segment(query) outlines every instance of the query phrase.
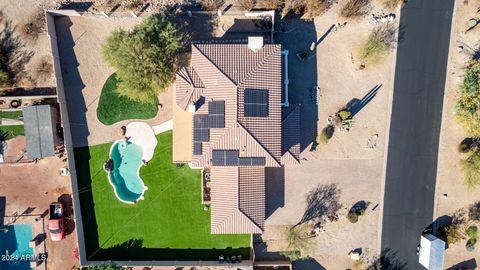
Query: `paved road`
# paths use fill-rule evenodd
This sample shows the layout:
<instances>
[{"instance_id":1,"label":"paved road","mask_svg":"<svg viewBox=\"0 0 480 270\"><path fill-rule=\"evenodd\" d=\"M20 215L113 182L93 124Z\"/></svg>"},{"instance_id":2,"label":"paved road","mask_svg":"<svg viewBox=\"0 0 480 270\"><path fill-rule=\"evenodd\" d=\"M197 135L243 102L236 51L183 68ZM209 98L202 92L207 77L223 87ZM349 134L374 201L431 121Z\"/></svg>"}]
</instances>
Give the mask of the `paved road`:
<instances>
[{"instance_id":1,"label":"paved road","mask_svg":"<svg viewBox=\"0 0 480 270\"><path fill-rule=\"evenodd\" d=\"M402 36L398 47L388 153L384 205L382 240L382 250L391 249L390 258L404 264L402 269L423 269L419 263L416 254L416 248L419 243L421 231L432 222L433 216L435 184L436 180L437 158L446 71L454 0L410 0L402 10L400 21Z\"/></svg>"}]
</instances>

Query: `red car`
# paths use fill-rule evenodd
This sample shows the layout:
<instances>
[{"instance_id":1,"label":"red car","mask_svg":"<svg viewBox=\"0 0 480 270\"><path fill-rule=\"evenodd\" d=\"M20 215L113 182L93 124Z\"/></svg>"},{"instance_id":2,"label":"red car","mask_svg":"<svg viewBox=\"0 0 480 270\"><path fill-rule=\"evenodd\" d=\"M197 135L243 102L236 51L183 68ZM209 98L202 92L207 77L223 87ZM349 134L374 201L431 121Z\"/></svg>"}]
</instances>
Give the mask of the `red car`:
<instances>
[{"instance_id":1,"label":"red car","mask_svg":"<svg viewBox=\"0 0 480 270\"><path fill-rule=\"evenodd\" d=\"M64 212L64 208L63 204L58 202L55 202L50 204L50 218L48 224L48 229L50 233L50 237L52 241L59 241L63 239L65 235L65 227Z\"/></svg>"}]
</instances>

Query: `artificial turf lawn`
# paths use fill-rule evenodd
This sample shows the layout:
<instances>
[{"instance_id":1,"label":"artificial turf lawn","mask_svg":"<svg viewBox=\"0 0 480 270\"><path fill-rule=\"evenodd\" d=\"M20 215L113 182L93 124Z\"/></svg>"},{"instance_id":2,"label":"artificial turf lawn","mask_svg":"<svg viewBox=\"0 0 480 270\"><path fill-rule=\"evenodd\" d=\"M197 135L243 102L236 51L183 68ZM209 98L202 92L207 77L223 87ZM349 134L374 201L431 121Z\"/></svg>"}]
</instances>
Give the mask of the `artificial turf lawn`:
<instances>
[{"instance_id":1,"label":"artificial turf lawn","mask_svg":"<svg viewBox=\"0 0 480 270\"><path fill-rule=\"evenodd\" d=\"M9 126L0 126L0 141L4 140L8 140L13 138L17 136L24 135L24 126L22 125L13 125Z\"/></svg>"},{"instance_id":2,"label":"artificial turf lawn","mask_svg":"<svg viewBox=\"0 0 480 270\"><path fill-rule=\"evenodd\" d=\"M23 117L23 112L21 111L0 111L0 118L17 119L19 119Z\"/></svg>"},{"instance_id":3,"label":"artificial turf lawn","mask_svg":"<svg viewBox=\"0 0 480 270\"><path fill-rule=\"evenodd\" d=\"M153 103L142 103L136 102L126 97L118 95L116 91L117 87L117 78L114 72L107 80L103 86L97 110L97 116L100 122L106 125L111 125L122 120L135 119L150 119L156 116L158 109L158 100L156 99L151 102Z\"/></svg>"},{"instance_id":4,"label":"artificial turf lawn","mask_svg":"<svg viewBox=\"0 0 480 270\"><path fill-rule=\"evenodd\" d=\"M200 171L190 169L188 165L178 166L172 163L172 131L157 135L158 144L153 158L146 167L141 167L140 175L148 189L144 195L145 199L134 205L122 203L117 199L102 167L108 156L111 143L89 147L75 148L75 160L80 192L80 196L87 250L87 255L97 251L95 259L112 259L118 255L119 259L144 260L173 260L217 260L219 255L242 255L244 259L249 257L250 235L214 235L210 233L210 211L205 211L201 201L201 188Z\"/></svg>"}]
</instances>

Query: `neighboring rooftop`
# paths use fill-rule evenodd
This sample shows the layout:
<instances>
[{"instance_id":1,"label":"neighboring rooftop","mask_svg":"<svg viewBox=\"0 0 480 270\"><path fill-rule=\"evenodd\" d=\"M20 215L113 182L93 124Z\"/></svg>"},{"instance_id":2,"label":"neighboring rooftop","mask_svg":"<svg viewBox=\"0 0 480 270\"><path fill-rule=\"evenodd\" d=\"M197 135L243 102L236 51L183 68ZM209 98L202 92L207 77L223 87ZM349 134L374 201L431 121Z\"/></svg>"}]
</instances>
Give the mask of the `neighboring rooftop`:
<instances>
[{"instance_id":1,"label":"neighboring rooftop","mask_svg":"<svg viewBox=\"0 0 480 270\"><path fill-rule=\"evenodd\" d=\"M50 106L48 105L39 105L35 106L23 107L23 116L27 148L27 155L29 159L34 159L52 156L54 155L55 139L56 134L55 127L55 121L52 119L54 115Z\"/></svg>"}]
</instances>

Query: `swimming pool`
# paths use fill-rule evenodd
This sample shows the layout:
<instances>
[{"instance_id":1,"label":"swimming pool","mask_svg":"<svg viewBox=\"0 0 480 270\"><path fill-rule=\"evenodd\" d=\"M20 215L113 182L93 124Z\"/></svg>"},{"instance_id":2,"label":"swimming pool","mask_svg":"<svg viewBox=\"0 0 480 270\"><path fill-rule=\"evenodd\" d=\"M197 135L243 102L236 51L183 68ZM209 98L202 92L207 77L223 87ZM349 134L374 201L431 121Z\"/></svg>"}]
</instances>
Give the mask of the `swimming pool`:
<instances>
[{"instance_id":1,"label":"swimming pool","mask_svg":"<svg viewBox=\"0 0 480 270\"><path fill-rule=\"evenodd\" d=\"M2 270L30 270L30 259L33 258L34 253L33 249L29 247L29 243L32 238L32 224L17 224L15 225L9 225L4 227L0 232L0 252L1 256L0 265Z\"/></svg>"},{"instance_id":2,"label":"swimming pool","mask_svg":"<svg viewBox=\"0 0 480 270\"><path fill-rule=\"evenodd\" d=\"M109 176L109 182L113 187L116 195L119 200L125 203L134 203L143 198L144 193L147 189L139 175L139 171L142 164L142 150L138 145L123 139L115 142L112 146L110 151L110 155L113 161L113 169Z\"/></svg>"}]
</instances>

